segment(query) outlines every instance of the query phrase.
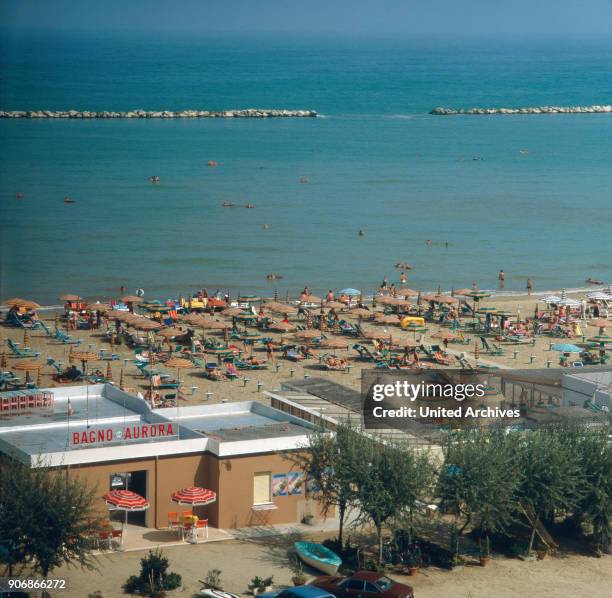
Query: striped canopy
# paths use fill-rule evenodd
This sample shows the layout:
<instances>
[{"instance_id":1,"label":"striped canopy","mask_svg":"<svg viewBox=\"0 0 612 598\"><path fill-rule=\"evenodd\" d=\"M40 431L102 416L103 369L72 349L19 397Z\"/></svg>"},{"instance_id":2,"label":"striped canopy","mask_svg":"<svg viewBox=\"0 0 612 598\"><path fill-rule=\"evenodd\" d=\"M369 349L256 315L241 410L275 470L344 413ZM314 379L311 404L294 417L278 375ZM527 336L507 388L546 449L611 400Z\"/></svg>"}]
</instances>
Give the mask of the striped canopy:
<instances>
[{"instance_id":1,"label":"striped canopy","mask_svg":"<svg viewBox=\"0 0 612 598\"><path fill-rule=\"evenodd\" d=\"M202 506L210 504L216 501L216 493L211 490L199 487L188 487L175 492L171 495L172 501L181 504L196 506Z\"/></svg>"},{"instance_id":2,"label":"striped canopy","mask_svg":"<svg viewBox=\"0 0 612 598\"><path fill-rule=\"evenodd\" d=\"M128 511L143 511L149 508L150 504L145 498L129 490L114 490L106 493L103 498L108 505L116 509Z\"/></svg>"}]
</instances>

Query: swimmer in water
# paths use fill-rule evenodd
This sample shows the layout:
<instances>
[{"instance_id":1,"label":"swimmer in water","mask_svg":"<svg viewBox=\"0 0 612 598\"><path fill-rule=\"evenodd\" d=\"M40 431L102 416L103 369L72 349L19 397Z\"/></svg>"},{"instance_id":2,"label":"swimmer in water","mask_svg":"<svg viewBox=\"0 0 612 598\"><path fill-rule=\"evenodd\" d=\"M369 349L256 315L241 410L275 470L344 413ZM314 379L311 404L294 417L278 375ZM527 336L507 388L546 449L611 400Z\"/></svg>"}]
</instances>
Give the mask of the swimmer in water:
<instances>
[{"instance_id":1,"label":"swimmer in water","mask_svg":"<svg viewBox=\"0 0 612 598\"><path fill-rule=\"evenodd\" d=\"M428 246L431 246L432 244L432 240L430 239L429 238L426 242L427 247Z\"/></svg>"},{"instance_id":2,"label":"swimmer in water","mask_svg":"<svg viewBox=\"0 0 612 598\"><path fill-rule=\"evenodd\" d=\"M264 225L263 223L263 228L264 230L268 230L269 228L269 224L265 223Z\"/></svg>"},{"instance_id":3,"label":"swimmer in water","mask_svg":"<svg viewBox=\"0 0 612 598\"><path fill-rule=\"evenodd\" d=\"M362 237L366 234L365 233L364 229L360 229L358 234L361 238Z\"/></svg>"}]
</instances>

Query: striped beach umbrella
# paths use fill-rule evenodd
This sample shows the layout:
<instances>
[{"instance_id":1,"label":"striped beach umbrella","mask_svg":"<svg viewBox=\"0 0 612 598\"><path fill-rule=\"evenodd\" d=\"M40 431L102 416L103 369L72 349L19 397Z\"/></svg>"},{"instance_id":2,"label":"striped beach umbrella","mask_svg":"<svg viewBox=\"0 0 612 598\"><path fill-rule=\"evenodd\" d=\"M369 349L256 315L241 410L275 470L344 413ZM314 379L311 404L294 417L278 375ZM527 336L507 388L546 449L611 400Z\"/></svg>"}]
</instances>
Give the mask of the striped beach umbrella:
<instances>
[{"instance_id":1,"label":"striped beach umbrella","mask_svg":"<svg viewBox=\"0 0 612 598\"><path fill-rule=\"evenodd\" d=\"M216 494L214 491L200 487L187 487L173 493L171 496L172 501L182 505L203 506L216 502Z\"/></svg>"},{"instance_id":2,"label":"striped beach umbrella","mask_svg":"<svg viewBox=\"0 0 612 598\"><path fill-rule=\"evenodd\" d=\"M103 498L109 507L119 510L123 510L127 512L138 512L146 510L149 508L150 504L146 499L134 492L127 490L112 490L103 495Z\"/></svg>"}]
</instances>

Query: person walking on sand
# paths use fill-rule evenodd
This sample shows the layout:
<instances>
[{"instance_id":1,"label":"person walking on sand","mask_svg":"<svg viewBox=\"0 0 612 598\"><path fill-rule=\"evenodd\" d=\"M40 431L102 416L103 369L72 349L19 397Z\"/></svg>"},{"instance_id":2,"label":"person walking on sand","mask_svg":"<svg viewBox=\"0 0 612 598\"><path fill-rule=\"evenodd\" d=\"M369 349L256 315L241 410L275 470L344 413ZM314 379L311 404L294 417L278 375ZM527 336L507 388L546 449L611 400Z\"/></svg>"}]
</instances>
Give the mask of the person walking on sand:
<instances>
[{"instance_id":1,"label":"person walking on sand","mask_svg":"<svg viewBox=\"0 0 612 598\"><path fill-rule=\"evenodd\" d=\"M270 361L272 365L275 365L274 348L273 344L270 340L266 345L267 357L269 361Z\"/></svg>"},{"instance_id":2,"label":"person walking on sand","mask_svg":"<svg viewBox=\"0 0 612 598\"><path fill-rule=\"evenodd\" d=\"M326 300L329 302L334 300L334 294L332 290L330 289L327 294Z\"/></svg>"},{"instance_id":3,"label":"person walking on sand","mask_svg":"<svg viewBox=\"0 0 612 598\"><path fill-rule=\"evenodd\" d=\"M503 269L501 270L500 271L498 276L499 280L499 285L500 289L503 289L504 288L505 280L505 274Z\"/></svg>"},{"instance_id":4,"label":"person walking on sand","mask_svg":"<svg viewBox=\"0 0 612 598\"><path fill-rule=\"evenodd\" d=\"M528 277L526 285L527 292L528 296L531 296L532 292L532 281L530 277Z\"/></svg>"}]
</instances>

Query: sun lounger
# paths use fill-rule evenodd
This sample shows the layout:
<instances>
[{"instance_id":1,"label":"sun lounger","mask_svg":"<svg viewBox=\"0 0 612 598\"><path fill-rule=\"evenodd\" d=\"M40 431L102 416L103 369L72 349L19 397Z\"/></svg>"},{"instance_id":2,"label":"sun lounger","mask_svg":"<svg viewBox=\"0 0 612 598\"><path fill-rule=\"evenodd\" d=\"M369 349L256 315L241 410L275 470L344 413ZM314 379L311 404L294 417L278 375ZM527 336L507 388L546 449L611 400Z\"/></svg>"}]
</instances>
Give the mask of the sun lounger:
<instances>
[{"instance_id":1,"label":"sun lounger","mask_svg":"<svg viewBox=\"0 0 612 598\"><path fill-rule=\"evenodd\" d=\"M74 344L79 345L83 341L80 339L75 339L66 333L59 329L56 329L55 334L55 339L63 344Z\"/></svg>"},{"instance_id":2,"label":"sun lounger","mask_svg":"<svg viewBox=\"0 0 612 598\"><path fill-rule=\"evenodd\" d=\"M105 361L111 361L118 360L121 358L118 354L103 350L99 350L99 359Z\"/></svg>"},{"instance_id":3,"label":"sun lounger","mask_svg":"<svg viewBox=\"0 0 612 598\"><path fill-rule=\"evenodd\" d=\"M287 350L284 354L286 358L292 361L296 362L301 361L305 359L305 357L301 352L294 348Z\"/></svg>"},{"instance_id":4,"label":"sun lounger","mask_svg":"<svg viewBox=\"0 0 612 598\"><path fill-rule=\"evenodd\" d=\"M451 365L452 363L452 359L448 356L444 355L441 351L437 351L434 355L434 359L436 363L443 365Z\"/></svg>"},{"instance_id":5,"label":"sun lounger","mask_svg":"<svg viewBox=\"0 0 612 598\"><path fill-rule=\"evenodd\" d=\"M36 358L40 356L40 352L34 352L31 348L27 348L20 349L17 343L16 343L11 339L7 339L7 343L9 348L13 354L14 357L23 358Z\"/></svg>"}]
</instances>

